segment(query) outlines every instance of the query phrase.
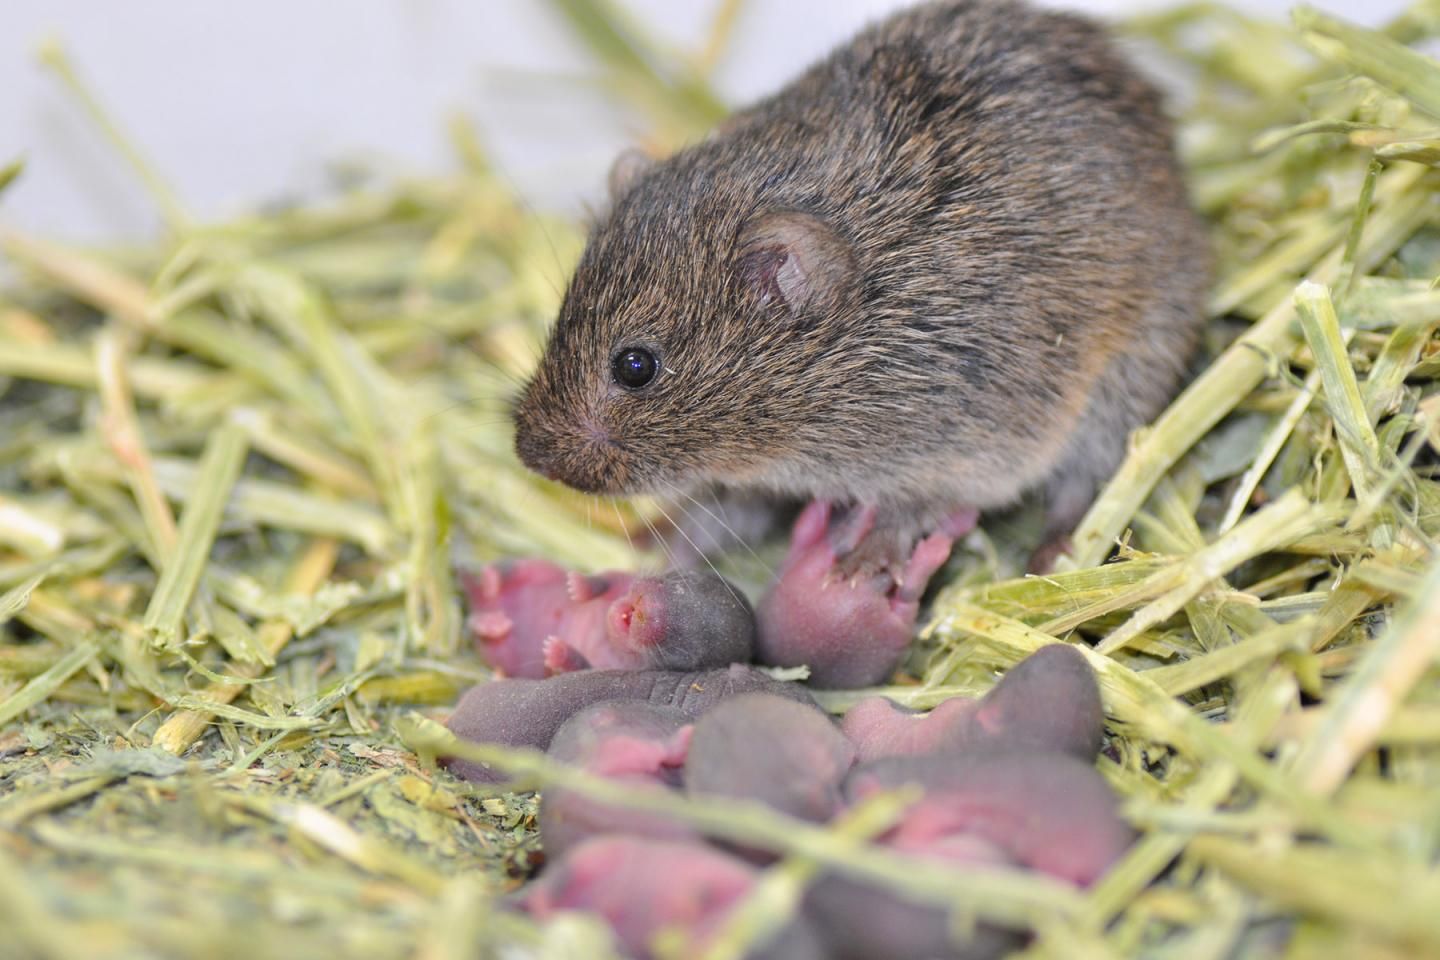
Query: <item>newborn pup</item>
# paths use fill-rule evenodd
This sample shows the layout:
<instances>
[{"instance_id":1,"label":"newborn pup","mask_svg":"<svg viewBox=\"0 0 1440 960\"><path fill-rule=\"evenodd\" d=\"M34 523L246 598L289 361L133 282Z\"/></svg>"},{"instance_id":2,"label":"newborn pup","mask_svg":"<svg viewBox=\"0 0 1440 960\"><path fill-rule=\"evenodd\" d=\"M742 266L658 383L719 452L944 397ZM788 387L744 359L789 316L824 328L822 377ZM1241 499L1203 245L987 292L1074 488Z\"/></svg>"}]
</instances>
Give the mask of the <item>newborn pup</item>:
<instances>
[{"instance_id":1,"label":"newborn pup","mask_svg":"<svg viewBox=\"0 0 1440 960\"><path fill-rule=\"evenodd\" d=\"M792 817L825 823L842 807L840 785L855 759L854 747L823 712L804 704L764 692L735 696L706 713L696 722L685 767L684 785L689 794L731 797L758 801Z\"/></svg>"},{"instance_id":2,"label":"newborn pup","mask_svg":"<svg viewBox=\"0 0 1440 960\"><path fill-rule=\"evenodd\" d=\"M883 697L862 699L846 713L840 728L856 746L861 763L884 756L917 754L988 743L1040 751L1061 751L1088 762L1097 757L1103 737L1103 713L1095 674L1079 652L1066 644L1055 644L1040 649L1008 671L995 687L978 701L957 697L942 703L927 714L910 711Z\"/></svg>"},{"instance_id":3,"label":"newborn pup","mask_svg":"<svg viewBox=\"0 0 1440 960\"><path fill-rule=\"evenodd\" d=\"M592 665L639 669L694 670L750 662L754 654L756 629L753 610L745 596L717 573L707 570L672 570L660 578L640 578L607 610L607 634L612 663L589 655Z\"/></svg>"},{"instance_id":4,"label":"newborn pup","mask_svg":"<svg viewBox=\"0 0 1440 960\"><path fill-rule=\"evenodd\" d=\"M1099 26L1071 14L1038 10L1013 0L950 0L916 5L864 30L772 96L730 117L710 137L656 163L628 160L614 171L612 207L596 223L569 286L544 355L516 408L516 452L531 469L581 490L609 495L734 492L869 506L875 522L842 559L847 573L902 566L914 543L962 508L1002 508L1031 490L1046 494L1049 539L1067 534L1125 453L1128 434L1160 411L1180 383L1202 324L1208 257L1206 231L1190 208L1158 94L1123 58Z\"/></svg>"},{"instance_id":5,"label":"newborn pup","mask_svg":"<svg viewBox=\"0 0 1440 960\"><path fill-rule=\"evenodd\" d=\"M815 706L808 693L799 685L778 681L759 671L741 664L725 668L692 672L598 670L564 674L542 680L518 679L496 680L474 686L462 696L447 726L459 736L477 742L546 749L560 726L573 715L591 704L614 700L632 700L673 707L692 720L729 697L748 692L767 692ZM481 764L453 758L446 763L455 774L480 783L502 782L504 776Z\"/></svg>"},{"instance_id":6,"label":"newborn pup","mask_svg":"<svg viewBox=\"0 0 1440 960\"><path fill-rule=\"evenodd\" d=\"M1118 799L1092 765L1061 753L1017 753L998 747L974 747L958 753L887 758L854 768L844 787L847 801L855 804L877 792L910 784L920 784L925 795L881 841L897 849L923 853L944 845L958 835L982 840L1019 864L1084 887L1093 882L1121 856L1135 838L1132 829L1120 818Z\"/></svg>"},{"instance_id":7,"label":"newborn pup","mask_svg":"<svg viewBox=\"0 0 1440 960\"><path fill-rule=\"evenodd\" d=\"M485 660L509 677L538 678L575 667L570 645L579 637L605 636L605 614L610 604L628 589L633 576L616 572L586 577L544 560L528 559L501 566L488 565L475 574L461 576L469 610L467 623Z\"/></svg>"},{"instance_id":8,"label":"newborn pup","mask_svg":"<svg viewBox=\"0 0 1440 960\"><path fill-rule=\"evenodd\" d=\"M693 670L750 661L754 646L754 614L740 592L710 570L675 570L659 578L612 572L586 577L541 560L524 560L504 568L489 566L463 581L471 611L468 622L486 661L511 677L534 678L587 668L640 670L645 669Z\"/></svg>"},{"instance_id":9,"label":"newborn pup","mask_svg":"<svg viewBox=\"0 0 1440 960\"><path fill-rule=\"evenodd\" d=\"M1021 946L1025 938L1021 933L980 924L967 935L952 933L950 916L937 905L911 901L886 890L832 872L820 876L807 893L804 911L834 960L938 960L985 960L1002 957ZM974 837L959 836L920 855L962 866L1015 865L999 849Z\"/></svg>"},{"instance_id":10,"label":"newborn pup","mask_svg":"<svg viewBox=\"0 0 1440 960\"><path fill-rule=\"evenodd\" d=\"M655 955L651 946L657 934L668 928L680 932L689 948L670 956L697 956L720 928L732 908L750 891L757 877L756 870L744 862L705 845L640 839L634 837L610 836L591 839L573 849L561 861L546 868L539 879L521 892L517 903L540 922L563 910L595 911L609 923L625 955L644 959ZM747 954L748 960L819 960L823 957L813 932L801 921L795 921L758 949Z\"/></svg>"},{"instance_id":11,"label":"newborn pup","mask_svg":"<svg viewBox=\"0 0 1440 960\"><path fill-rule=\"evenodd\" d=\"M596 775L635 785L667 790L679 787L692 731L688 718L678 709L639 701L614 701L592 705L569 718L556 733L547 752L553 758ZM585 839L604 833L627 834L662 839L687 839L696 835L689 827L649 812L599 803L565 789L550 787L544 791L539 813L539 828L547 857L556 858Z\"/></svg>"},{"instance_id":12,"label":"newborn pup","mask_svg":"<svg viewBox=\"0 0 1440 960\"><path fill-rule=\"evenodd\" d=\"M1103 711L1098 684L1093 670L1078 649L1066 644L1053 644L1037 650L1008 671L997 685L982 698L962 734L953 741L957 746L993 740L1037 750L1058 750L1091 764L1098 755L1103 739Z\"/></svg>"},{"instance_id":13,"label":"newborn pup","mask_svg":"<svg viewBox=\"0 0 1440 960\"><path fill-rule=\"evenodd\" d=\"M950 698L926 713L911 710L881 696L862 699L846 712L841 723L841 730L856 748L857 762L865 763L883 757L921 754L941 750L958 738L964 738L980 701L962 697Z\"/></svg>"},{"instance_id":14,"label":"newborn pup","mask_svg":"<svg viewBox=\"0 0 1440 960\"><path fill-rule=\"evenodd\" d=\"M1090 884L1124 853L1134 834L1118 817L1116 797L1091 766L1062 753L1012 753L1001 739L990 746L882 760L856 767L844 785L848 802L856 803L875 793L913 783L923 787L923 797L879 842L898 851L961 865L1030 867L1082 886ZM837 874L826 874L812 888L805 909L837 958L860 960L883 956L905 960L941 957L979 960L1004 956L1024 940L1017 932L981 925L967 939L954 939L946 913L935 906L911 902L888 892Z\"/></svg>"},{"instance_id":15,"label":"newborn pup","mask_svg":"<svg viewBox=\"0 0 1440 960\"><path fill-rule=\"evenodd\" d=\"M831 506L818 500L804 509L794 525L789 553L774 583L759 605L757 613L759 659L764 663L781 666L809 665L811 685L822 688L857 687L878 684L892 673L912 639L921 596L930 579L948 557L953 540L943 532L930 535L916 546L898 580L884 572L846 576L838 567L839 560L870 532L876 514L872 507L853 511L838 524L831 524ZM973 510L949 526L956 535L975 523Z\"/></svg>"}]
</instances>

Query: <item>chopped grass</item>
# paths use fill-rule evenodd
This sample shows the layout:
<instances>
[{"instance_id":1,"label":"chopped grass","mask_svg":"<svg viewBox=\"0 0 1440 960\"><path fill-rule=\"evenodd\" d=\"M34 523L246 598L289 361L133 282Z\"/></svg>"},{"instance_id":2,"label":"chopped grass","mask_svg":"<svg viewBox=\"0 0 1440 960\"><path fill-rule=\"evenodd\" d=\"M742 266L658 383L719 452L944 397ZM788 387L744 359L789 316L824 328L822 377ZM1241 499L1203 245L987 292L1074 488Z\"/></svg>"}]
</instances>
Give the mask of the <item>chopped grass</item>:
<instances>
[{"instance_id":1,"label":"chopped grass","mask_svg":"<svg viewBox=\"0 0 1440 960\"><path fill-rule=\"evenodd\" d=\"M1081 893L1032 875L961 873L863 845L904 807L904 796L883 797L824 829L742 805L659 797L588 777L527 752L455 744L437 723L460 690L489 676L465 643L453 566L530 553L588 569L664 562L635 548L652 517L647 506L592 502L529 476L511 456L505 403L535 355L581 237L577 225L531 213L494 173L469 129L454 126L459 175L347 188L336 198L222 224L197 224L54 43L43 59L98 123L161 210L170 233L158 243L95 253L0 228L15 280L0 292L0 909L9 954L27 957L240 956L470 957L520 949L544 956L610 956L604 928L578 916L538 929L499 903L539 862L534 795L475 788L434 769L431 758L447 748L510 770L529 788L554 784L673 816L786 857L729 923L710 955L733 956L784 919L817 868L844 870L956 909L956 918L1032 925L1031 956L1233 956L1414 956L1440 953L1440 554L1440 230L1436 229L1440 67L1416 48L1440 35L1440 7L1425 1L1375 32L1302 8L1292 28L1200 2L1132 21L1131 33L1188 76L1180 139L1199 206L1212 222L1219 266L1203 370L1133 448L1076 533L1073 561L1046 578L1021 575L1036 521L1033 507L987 521L951 562L903 681L883 691L914 707L984 691L1002 670L1048 642L1078 643L1099 674L1110 739L1100 770L1122 795L1142 840L1095 888ZM712 41L694 57L669 54L608 3L556 0L556 9L594 48L602 82L634 104L661 149L697 135L721 113L707 79L739 4L721 4ZM727 569L751 588L764 578L765 558L737 556ZM19 159L0 169L0 191L25 174ZM838 711L860 694L825 695Z\"/></svg>"}]
</instances>

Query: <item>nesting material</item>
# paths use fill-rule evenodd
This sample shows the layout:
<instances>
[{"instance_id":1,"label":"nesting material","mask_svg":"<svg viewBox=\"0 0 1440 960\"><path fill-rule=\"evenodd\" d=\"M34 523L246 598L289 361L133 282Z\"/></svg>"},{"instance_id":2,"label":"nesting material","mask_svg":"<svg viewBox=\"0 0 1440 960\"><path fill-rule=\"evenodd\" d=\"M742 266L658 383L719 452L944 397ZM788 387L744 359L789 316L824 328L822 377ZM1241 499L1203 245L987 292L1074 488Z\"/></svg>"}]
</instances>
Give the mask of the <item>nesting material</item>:
<instances>
[{"instance_id":1,"label":"nesting material","mask_svg":"<svg viewBox=\"0 0 1440 960\"><path fill-rule=\"evenodd\" d=\"M922 904L961 905L960 923L1037 930L1031 956L1252 955L1283 942L1298 956L1416 956L1440 953L1440 561L1440 347L1435 164L1440 163L1440 66L1416 50L1440 34L1434 4L1421 4L1380 31L1362 31L1311 10L1277 26L1202 4L1156 14L1130 26L1191 88L1180 129L1197 205L1212 220L1219 267L1205 356L1189 389L1144 433L1074 535L1074 563L1042 578L1021 575L1035 533L1032 513L990 518L955 549L922 635L884 695L912 709L989 690L998 672L1053 641L1077 643L1098 675L1108 737L1099 763L1139 841L1088 890L1001 871L983 876L854 842L883 833L914 799L884 791L833 825L794 824L762 810L603 780L521 749L458 744L439 726L462 689L488 677L465 643L454 568L531 555L583 570L663 568L664 558L634 548L662 510L586 500L527 476L511 455L504 402L529 367L579 238L577 226L533 215L457 126L462 171L448 178L346 185L336 197L217 225L195 223L130 143L119 144L167 222L163 240L95 253L0 227L8 277L0 294L0 911L8 950L42 957L226 956L242 929L244 956L440 957L521 945L598 958L612 951L603 925L567 915L542 926L498 907L538 860L534 795L471 787L427 762L445 752L604 803L663 816L782 859L754 880L711 942L714 955L737 956L788 924L818 872L840 872ZM598 52L605 83L633 101L663 147L697 134L719 111L704 77L716 50L690 60L660 53L598 0L555 2ZM780 558L758 546L724 571L752 588ZM46 54L62 85L101 110L56 48ZM24 188L24 168L0 157L0 190ZM868 693L831 692L820 699L837 713Z\"/></svg>"}]
</instances>

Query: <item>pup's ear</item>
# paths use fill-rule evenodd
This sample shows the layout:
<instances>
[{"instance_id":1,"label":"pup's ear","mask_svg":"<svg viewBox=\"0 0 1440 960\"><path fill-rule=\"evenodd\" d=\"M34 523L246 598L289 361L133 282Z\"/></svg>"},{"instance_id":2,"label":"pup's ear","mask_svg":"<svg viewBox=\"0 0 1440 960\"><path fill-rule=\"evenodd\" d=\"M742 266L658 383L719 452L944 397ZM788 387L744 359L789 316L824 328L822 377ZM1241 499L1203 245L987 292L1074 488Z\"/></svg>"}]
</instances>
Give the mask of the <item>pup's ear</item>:
<instances>
[{"instance_id":1,"label":"pup's ear","mask_svg":"<svg viewBox=\"0 0 1440 960\"><path fill-rule=\"evenodd\" d=\"M640 148L630 147L621 152L612 163L608 176L608 186L609 198L612 205L625 195L640 177L654 165L655 160Z\"/></svg>"},{"instance_id":2,"label":"pup's ear","mask_svg":"<svg viewBox=\"0 0 1440 960\"><path fill-rule=\"evenodd\" d=\"M822 218L800 211L782 210L756 214L741 228L737 244L739 277L760 297L762 303L780 303L795 319L815 319L851 306L858 292L858 270L849 244Z\"/></svg>"}]
</instances>

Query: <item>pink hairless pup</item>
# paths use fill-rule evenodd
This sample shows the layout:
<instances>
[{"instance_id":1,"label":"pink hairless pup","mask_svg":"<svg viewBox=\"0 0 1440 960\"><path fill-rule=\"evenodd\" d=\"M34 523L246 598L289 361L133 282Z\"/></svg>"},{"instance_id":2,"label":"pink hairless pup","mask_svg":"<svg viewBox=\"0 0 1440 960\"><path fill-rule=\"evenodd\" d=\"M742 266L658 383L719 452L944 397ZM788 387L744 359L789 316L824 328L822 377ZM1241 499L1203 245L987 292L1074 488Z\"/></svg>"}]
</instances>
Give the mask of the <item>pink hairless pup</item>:
<instances>
[{"instance_id":1,"label":"pink hairless pup","mask_svg":"<svg viewBox=\"0 0 1440 960\"><path fill-rule=\"evenodd\" d=\"M503 566L489 566L463 579L470 609L468 624L486 661L510 677L534 679L581 669L698 669L749 661L754 645L753 612L741 593L711 571L676 570L657 578L613 571L589 576L569 571L546 561L530 559Z\"/></svg>"},{"instance_id":2,"label":"pink hairless pup","mask_svg":"<svg viewBox=\"0 0 1440 960\"><path fill-rule=\"evenodd\" d=\"M762 663L779 666L809 665L811 685L825 689L870 686L885 680L898 664L912 638L921 597L932 575L947 561L955 538L973 529L978 515L972 510L957 513L945 527L918 542L898 576L886 571L842 577L836 564L864 538L875 522L874 507L855 508L833 525L831 505L818 501L806 506L794 524L789 553L777 579L757 608L758 650Z\"/></svg>"}]
</instances>

